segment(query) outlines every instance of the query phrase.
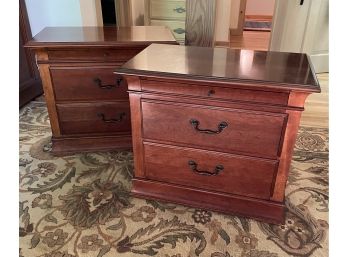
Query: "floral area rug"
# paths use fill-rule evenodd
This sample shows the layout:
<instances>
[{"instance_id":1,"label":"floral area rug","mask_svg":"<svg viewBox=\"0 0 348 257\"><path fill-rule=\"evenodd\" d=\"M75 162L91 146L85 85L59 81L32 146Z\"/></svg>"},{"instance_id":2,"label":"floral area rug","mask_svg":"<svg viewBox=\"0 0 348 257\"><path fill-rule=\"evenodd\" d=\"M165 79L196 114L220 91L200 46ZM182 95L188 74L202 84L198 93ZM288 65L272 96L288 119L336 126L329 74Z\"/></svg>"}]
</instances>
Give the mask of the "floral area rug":
<instances>
[{"instance_id":1,"label":"floral area rug","mask_svg":"<svg viewBox=\"0 0 348 257\"><path fill-rule=\"evenodd\" d=\"M328 130L316 128L300 128L286 194L286 220L284 225L272 225L240 217L224 215L206 210L202 210L161 202L144 200L130 197L129 192L131 185L130 180L133 171L132 152L122 152L87 153L55 158L50 152L50 128L47 110L43 101L34 101L20 110L20 135L19 176L20 199L19 206L19 230L20 244L19 255L23 257L75 257L146 256L181 257L193 256L214 257L270 257L293 256L328 256Z\"/></svg>"}]
</instances>

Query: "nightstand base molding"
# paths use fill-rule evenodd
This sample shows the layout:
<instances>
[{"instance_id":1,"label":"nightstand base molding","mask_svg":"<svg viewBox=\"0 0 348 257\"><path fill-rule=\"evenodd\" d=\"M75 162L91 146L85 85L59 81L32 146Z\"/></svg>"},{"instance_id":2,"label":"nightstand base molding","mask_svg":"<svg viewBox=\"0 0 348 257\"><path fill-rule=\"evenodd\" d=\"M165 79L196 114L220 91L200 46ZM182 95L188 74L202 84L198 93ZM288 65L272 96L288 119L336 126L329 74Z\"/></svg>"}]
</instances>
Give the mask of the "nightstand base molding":
<instances>
[{"instance_id":1,"label":"nightstand base molding","mask_svg":"<svg viewBox=\"0 0 348 257\"><path fill-rule=\"evenodd\" d=\"M132 148L132 142L131 135L119 135L117 136L107 136L103 137L99 136L94 137L90 136L86 137L56 138L52 137L52 154L56 156L60 156L77 153L80 153L82 148L86 152L106 151L131 150Z\"/></svg>"},{"instance_id":2,"label":"nightstand base molding","mask_svg":"<svg viewBox=\"0 0 348 257\"><path fill-rule=\"evenodd\" d=\"M155 181L138 179L132 179L132 196L141 198L172 202L183 205L229 214L233 213L239 216L248 217L270 223L279 224L284 222L284 203L278 203L251 198L208 191L176 185L159 182Z\"/></svg>"}]
</instances>

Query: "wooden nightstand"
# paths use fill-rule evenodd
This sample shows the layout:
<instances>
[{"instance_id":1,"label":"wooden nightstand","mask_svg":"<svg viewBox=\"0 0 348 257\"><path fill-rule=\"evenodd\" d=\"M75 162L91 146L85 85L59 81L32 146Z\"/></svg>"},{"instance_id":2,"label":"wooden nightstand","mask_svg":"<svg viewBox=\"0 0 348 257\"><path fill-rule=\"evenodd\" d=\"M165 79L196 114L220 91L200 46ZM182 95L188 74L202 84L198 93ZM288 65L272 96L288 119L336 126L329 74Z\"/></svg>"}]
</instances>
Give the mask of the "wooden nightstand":
<instances>
[{"instance_id":1,"label":"wooden nightstand","mask_svg":"<svg viewBox=\"0 0 348 257\"><path fill-rule=\"evenodd\" d=\"M131 149L131 130L129 102L126 83L121 78L114 75L113 70L123 64L152 43L157 42L171 44L177 44L170 30L162 26L140 27L48 27L35 36L26 46L35 50L40 73L42 79L52 130L53 154L59 155L77 152L122 149Z\"/></svg>"},{"instance_id":2,"label":"wooden nightstand","mask_svg":"<svg viewBox=\"0 0 348 257\"><path fill-rule=\"evenodd\" d=\"M135 173L132 192L136 196L164 200L186 205L256 218L265 221L277 223L283 222L284 212L284 193L301 114L306 97L311 93L320 92L320 88L308 58L305 54L193 47L153 44L115 71L127 80L130 98Z\"/></svg>"}]
</instances>

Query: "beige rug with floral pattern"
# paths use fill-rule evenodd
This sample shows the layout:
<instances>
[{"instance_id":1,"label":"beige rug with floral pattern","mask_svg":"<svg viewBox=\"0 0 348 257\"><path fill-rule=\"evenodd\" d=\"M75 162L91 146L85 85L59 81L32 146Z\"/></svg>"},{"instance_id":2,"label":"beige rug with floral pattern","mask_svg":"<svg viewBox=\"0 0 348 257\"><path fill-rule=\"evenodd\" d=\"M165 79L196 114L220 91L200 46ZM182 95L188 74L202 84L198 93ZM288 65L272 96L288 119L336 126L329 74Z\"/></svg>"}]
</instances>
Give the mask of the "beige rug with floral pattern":
<instances>
[{"instance_id":1,"label":"beige rug with floral pattern","mask_svg":"<svg viewBox=\"0 0 348 257\"><path fill-rule=\"evenodd\" d=\"M224 215L218 213L160 202L137 199L129 196L130 180L132 173L132 153L124 152L86 153L63 157L55 157L50 154L50 127L45 103L41 101L34 101L20 110L20 125L19 186L20 190L19 217L20 257L75 257L144 256L185 257L189 256L220 257L328 256L328 129L308 128L300 128L286 194L286 220L284 225L271 225L240 217Z\"/></svg>"}]
</instances>

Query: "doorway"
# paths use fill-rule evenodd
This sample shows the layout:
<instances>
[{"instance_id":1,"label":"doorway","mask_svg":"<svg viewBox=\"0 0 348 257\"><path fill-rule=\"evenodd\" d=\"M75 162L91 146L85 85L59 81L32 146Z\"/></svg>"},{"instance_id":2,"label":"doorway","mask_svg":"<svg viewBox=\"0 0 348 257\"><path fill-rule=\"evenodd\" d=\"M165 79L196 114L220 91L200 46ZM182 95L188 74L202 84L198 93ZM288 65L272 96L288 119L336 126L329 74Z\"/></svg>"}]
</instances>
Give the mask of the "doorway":
<instances>
[{"instance_id":1,"label":"doorway","mask_svg":"<svg viewBox=\"0 0 348 257\"><path fill-rule=\"evenodd\" d=\"M245 12L244 31L251 31L270 32L271 30L272 21L275 3L275 0L265 0L261 1L257 0L247 0L246 3Z\"/></svg>"},{"instance_id":2,"label":"doorway","mask_svg":"<svg viewBox=\"0 0 348 257\"><path fill-rule=\"evenodd\" d=\"M256 50L268 50L270 41L272 23L276 0L232 0L231 11L230 36L230 47L232 48Z\"/></svg>"},{"instance_id":3,"label":"doorway","mask_svg":"<svg viewBox=\"0 0 348 257\"><path fill-rule=\"evenodd\" d=\"M117 25L116 18L116 14L115 1L113 0L101 0L101 7L102 11L103 25L106 26L115 26Z\"/></svg>"}]
</instances>

